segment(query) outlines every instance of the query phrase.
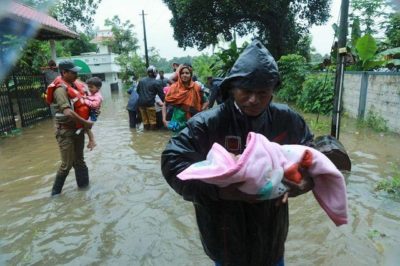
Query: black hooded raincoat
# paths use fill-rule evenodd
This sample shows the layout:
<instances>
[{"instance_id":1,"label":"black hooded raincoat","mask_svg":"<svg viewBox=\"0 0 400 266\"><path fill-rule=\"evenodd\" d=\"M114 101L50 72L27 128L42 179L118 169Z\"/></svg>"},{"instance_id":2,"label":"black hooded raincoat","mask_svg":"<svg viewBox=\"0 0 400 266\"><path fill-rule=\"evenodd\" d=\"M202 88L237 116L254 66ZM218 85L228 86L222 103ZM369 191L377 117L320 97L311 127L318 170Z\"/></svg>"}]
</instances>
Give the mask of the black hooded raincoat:
<instances>
[{"instance_id":1,"label":"black hooded raincoat","mask_svg":"<svg viewBox=\"0 0 400 266\"><path fill-rule=\"evenodd\" d=\"M271 103L259 117L249 117L243 114L237 107L231 97L227 101L213 109L198 114L188 121L187 126L177 135L170 140L162 154L162 172L169 185L186 200L193 202L202 243L206 253L212 260L217 261L223 265L275 265L284 254L284 245L288 231L288 205L275 206L275 200L268 200L253 204L240 201L228 201L219 199L217 186L196 180L182 181L176 175L192 164L206 159L207 154L215 141L232 153L240 154L244 151L247 134L251 131L265 135L269 140L282 144L299 144L308 145L313 141L313 136L301 116L294 112L285 105ZM251 80L261 75L253 75L262 68L261 80L266 84L277 81L278 75L276 64L269 52L256 41L249 45L236 62L230 74L222 83L226 86L233 79L240 77L242 81L255 82Z\"/></svg>"}]
</instances>

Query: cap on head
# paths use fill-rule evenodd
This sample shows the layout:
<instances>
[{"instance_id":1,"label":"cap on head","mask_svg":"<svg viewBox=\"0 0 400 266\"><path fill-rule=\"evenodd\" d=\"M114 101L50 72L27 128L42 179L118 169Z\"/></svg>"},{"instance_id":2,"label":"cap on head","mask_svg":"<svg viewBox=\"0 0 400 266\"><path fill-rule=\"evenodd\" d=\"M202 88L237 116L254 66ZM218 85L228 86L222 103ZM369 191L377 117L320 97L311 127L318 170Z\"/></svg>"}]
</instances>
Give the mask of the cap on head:
<instances>
[{"instance_id":1,"label":"cap on head","mask_svg":"<svg viewBox=\"0 0 400 266\"><path fill-rule=\"evenodd\" d=\"M157 70L155 66L152 65L147 68L147 73L153 73L153 74L157 73Z\"/></svg>"},{"instance_id":2,"label":"cap on head","mask_svg":"<svg viewBox=\"0 0 400 266\"><path fill-rule=\"evenodd\" d=\"M246 47L235 62L227 77L222 82L220 86L224 95L226 96L228 91L234 87L246 89L275 88L279 81L279 73L277 64L275 60L268 50L257 40L255 40Z\"/></svg>"},{"instance_id":3,"label":"cap on head","mask_svg":"<svg viewBox=\"0 0 400 266\"><path fill-rule=\"evenodd\" d=\"M65 70L75 72L77 73L78 72L81 70L81 67L76 66L73 62L74 61L68 60L64 60L59 63L59 67L60 71Z\"/></svg>"}]
</instances>

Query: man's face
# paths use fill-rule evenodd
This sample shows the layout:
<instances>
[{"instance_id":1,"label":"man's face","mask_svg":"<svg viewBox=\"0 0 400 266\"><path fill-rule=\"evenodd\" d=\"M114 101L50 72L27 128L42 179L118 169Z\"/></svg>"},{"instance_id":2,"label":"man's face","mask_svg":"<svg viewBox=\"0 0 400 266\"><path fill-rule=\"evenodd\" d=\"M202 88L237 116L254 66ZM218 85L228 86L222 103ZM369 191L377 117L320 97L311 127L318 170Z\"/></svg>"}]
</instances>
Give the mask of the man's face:
<instances>
[{"instance_id":1,"label":"man's face","mask_svg":"<svg viewBox=\"0 0 400 266\"><path fill-rule=\"evenodd\" d=\"M75 81L77 78L78 77L77 72L70 71L68 70L64 70L63 73L63 79L66 81L71 83Z\"/></svg>"},{"instance_id":2,"label":"man's face","mask_svg":"<svg viewBox=\"0 0 400 266\"><path fill-rule=\"evenodd\" d=\"M273 86L269 87L256 89L252 89L234 88L233 91L234 100L239 107L243 113L249 116L257 116L261 114L267 107L271 100L273 95Z\"/></svg>"}]
</instances>

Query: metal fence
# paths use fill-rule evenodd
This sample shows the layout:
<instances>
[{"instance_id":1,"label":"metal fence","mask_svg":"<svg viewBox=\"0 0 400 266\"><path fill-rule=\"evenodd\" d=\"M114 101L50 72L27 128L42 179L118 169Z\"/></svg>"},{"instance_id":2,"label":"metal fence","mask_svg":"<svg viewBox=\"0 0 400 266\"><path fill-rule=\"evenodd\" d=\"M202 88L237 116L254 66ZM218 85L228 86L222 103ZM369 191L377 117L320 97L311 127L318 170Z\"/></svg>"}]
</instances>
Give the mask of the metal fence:
<instances>
[{"instance_id":1,"label":"metal fence","mask_svg":"<svg viewBox=\"0 0 400 266\"><path fill-rule=\"evenodd\" d=\"M45 102L42 96L46 87L44 75L40 74L19 71L11 74L1 85L1 100L0 104L1 114L1 124L0 133L8 132L16 128L17 126L15 122L16 116L20 118L22 127L26 127L38 122L39 121L51 117L51 112L49 107ZM13 107L14 103L18 106L17 110Z\"/></svg>"},{"instance_id":2,"label":"metal fence","mask_svg":"<svg viewBox=\"0 0 400 266\"><path fill-rule=\"evenodd\" d=\"M0 134L6 132L10 132L15 129L16 129L16 124L14 114L13 107L9 91L7 86L7 82L5 82L0 84Z\"/></svg>"},{"instance_id":3,"label":"metal fence","mask_svg":"<svg viewBox=\"0 0 400 266\"><path fill-rule=\"evenodd\" d=\"M21 122L22 127L26 127L46 118L51 117L50 107L46 104L42 96L44 92L46 86L44 76L45 75L39 74L26 73L22 72L22 73L13 73L13 79L19 111Z\"/></svg>"}]
</instances>

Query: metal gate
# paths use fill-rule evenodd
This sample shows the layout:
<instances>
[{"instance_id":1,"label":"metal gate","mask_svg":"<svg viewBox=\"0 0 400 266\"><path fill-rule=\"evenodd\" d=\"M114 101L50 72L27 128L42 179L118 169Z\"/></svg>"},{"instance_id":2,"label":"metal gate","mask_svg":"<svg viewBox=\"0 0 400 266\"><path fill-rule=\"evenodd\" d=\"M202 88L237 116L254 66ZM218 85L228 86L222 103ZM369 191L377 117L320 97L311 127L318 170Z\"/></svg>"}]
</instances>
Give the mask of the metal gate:
<instances>
[{"instance_id":1,"label":"metal gate","mask_svg":"<svg viewBox=\"0 0 400 266\"><path fill-rule=\"evenodd\" d=\"M44 119L51 117L51 112L49 106L44 102L43 95L46 87L44 75L40 73L34 73L27 71L19 71L11 73L0 85L0 134L10 132L17 128L16 118L19 116L21 122L20 127L26 127Z\"/></svg>"},{"instance_id":2,"label":"metal gate","mask_svg":"<svg viewBox=\"0 0 400 266\"><path fill-rule=\"evenodd\" d=\"M12 103L9 91L7 86L7 82L5 82L0 84L0 135L3 133L10 132L16 129L16 124L13 109Z\"/></svg>"},{"instance_id":3,"label":"metal gate","mask_svg":"<svg viewBox=\"0 0 400 266\"><path fill-rule=\"evenodd\" d=\"M15 95L18 105L19 113L21 120L21 126L24 127L31 125L41 120L51 117L50 107L46 104L42 96L45 90L46 85L45 82L44 75L40 74L35 74L27 72L18 72L12 74L13 86L9 86L10 91L15 91Z\"/></svg>"}]
</instances>

